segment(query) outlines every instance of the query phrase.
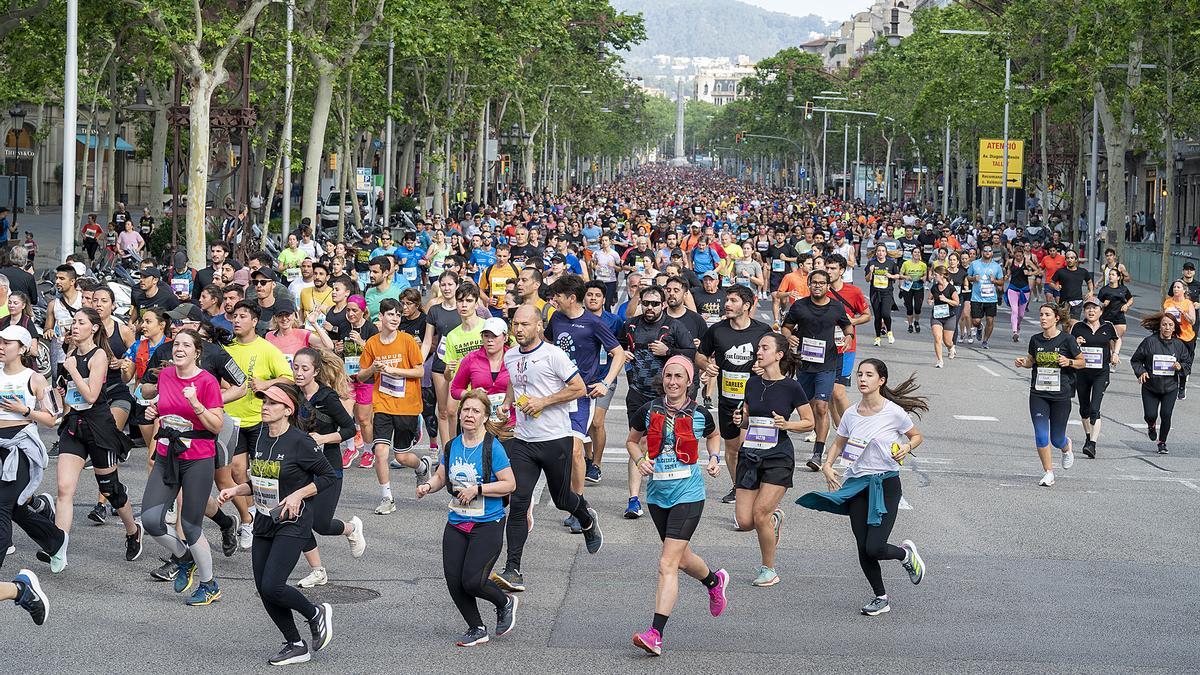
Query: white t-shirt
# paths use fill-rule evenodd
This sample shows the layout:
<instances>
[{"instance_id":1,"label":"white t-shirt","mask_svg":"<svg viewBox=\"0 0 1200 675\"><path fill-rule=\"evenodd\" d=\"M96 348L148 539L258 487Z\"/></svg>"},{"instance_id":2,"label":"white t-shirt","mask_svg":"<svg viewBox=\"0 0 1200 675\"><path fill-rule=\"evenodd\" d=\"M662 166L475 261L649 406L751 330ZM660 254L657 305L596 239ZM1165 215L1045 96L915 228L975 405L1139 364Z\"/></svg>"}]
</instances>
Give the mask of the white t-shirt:
<instances>
[{"instance_id":1,"label":"white t-shirt","mask_svg":"<svg viewBox=\"0 0 1200 675\"><path fill-rule=\"evenodd\" d=\"M903 435L915 425L903 408L888 400L881 411L873 415L865 416L860 414L858 405L850 407L843 415L836 434L847 439L840 458L851 463L845 473L845 478L850 478L899 470L899 465L892 457L890 445L904 441Z\"/></svg>"},{"instance_id":2,"label":"white t-shirt","mask_svg":"<svg viewBox=\"0 0 1200 675\"><path fill-rule=\"evenodd\" d=\"M848 261L842 276L842 281L846 283L853 283L853 269L850 265L853 261L853 246L848 242L839 247L835 246L833 250L844 257Z\"/></svg>"},{"instance_id":3,"label":"white t-shirt","mask_svg":"<svg viewBox=\"0 0 1200 675\"><path fill-rule=\"evenodd\" d=\"M563 350L543 340L533 351L526 352L519 348L508 350L504 356L504 363L509 376L515 402L524 395L530 398L545 397L561 392L569 381L579 374L575 365ZM548 406L536 417L528 416L517 407L514 437L526 441L546 441L568 437L571 431L570 412L575 410L576 402L570 402Z\"/></svg>"}]
</instances>

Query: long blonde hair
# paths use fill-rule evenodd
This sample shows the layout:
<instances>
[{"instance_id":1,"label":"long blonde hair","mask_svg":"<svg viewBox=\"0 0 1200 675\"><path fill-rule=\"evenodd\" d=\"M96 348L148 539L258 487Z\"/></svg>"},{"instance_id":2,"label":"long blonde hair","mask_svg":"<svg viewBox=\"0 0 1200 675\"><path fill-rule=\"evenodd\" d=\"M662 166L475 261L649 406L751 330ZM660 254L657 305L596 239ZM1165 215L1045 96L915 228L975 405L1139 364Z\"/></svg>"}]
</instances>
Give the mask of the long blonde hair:
<instances>
[{"instance_id":1,"label":"long blonde hair","mask_svg":"<svg viewBox=\"0 0 1200 675\"><path fill-rule=\"evenodd\" d=\"M513 437L512 429L508 426L507 421L502 422L494 420L490 415L491 407L491 402L483 389L479 388L473 388L465 391L459 403L459 410L467 400L474 400L480 403L488 414L484 424L485 431L502 442L508 440Z\"/></svg>"},{"instance_id":2,"label":"long blonde hair","mask_svg":"<svg viewBox=\"0 0 1200 675\"><path fill-rule=\"evenodd\" d=\"M349 399L351 394L347 375L345 373L342 361L330 351L313 347L304 347L297 352L295 357L305 356L313 362L316 372L316 381L332 389L341 399Z\"/></svg>"}]
</instances>

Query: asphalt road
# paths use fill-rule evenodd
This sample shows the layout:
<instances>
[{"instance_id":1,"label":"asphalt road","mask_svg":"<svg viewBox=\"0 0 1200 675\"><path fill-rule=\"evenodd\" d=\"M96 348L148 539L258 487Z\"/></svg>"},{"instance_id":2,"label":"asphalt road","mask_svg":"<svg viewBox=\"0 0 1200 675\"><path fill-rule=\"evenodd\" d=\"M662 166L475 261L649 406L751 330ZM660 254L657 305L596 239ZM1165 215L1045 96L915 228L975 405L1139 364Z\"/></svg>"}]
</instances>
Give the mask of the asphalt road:
<instances>
[{"instance_id":1,"label":"asphalt road","mask_svg":"<svg viewBox=\"0 0 1200 675\"><path fill-rule=\"evenodd\" d=\"M860 348L860 354L884 357L896 378L915 370L933 409L918 423L927 441L901 473L909 509L901 512L892 537L917 541L928 565L924 583L914 588L899 564L884 565L893 611L875 619L858 614L871 592L858 568L847 519L802 509L791 502L805 491L824 488L818 476L801 468L783 506L787 516L777 564L783 583L763 590L750 585L759 561L753 535L731 532L732 505L719 504L730 483L727 474L709 481L707 510L692 544L713 567L726 567L732 576L728 609L720 619L708 616L703 587L686 577L665 638L665 656L654 661L632 646L629 637L651 621L659 544L649 517L630 522L620 518L627 497L621 448L627 428L622 408L610 411L604 481L587 489L587 498L599 509L607 543L594 557L567 531L547 498L539 504L523 570L527 583L514 634L468 651L452 646L463 627L443 584L440 555L445 495L415 501L412 475L392 475L400 508L390 516L374 516L373 473L348 469L339 516L361 515L369 544L365 557L353 561L344 542L333 538L322 545L331 584L305 593L334 604L335 640L302 669L369 673L475 671L622 672L660 670L725 673L752 667L763 672L808 671L1035 672L1186 671L1198 668L1200 652L1192 617L1200 613L1195 511L1200 503L1200 454L1195 397L1178 405L1170 455L1161 458L1143 432L1136 382L1126 363L1117 369L1104 404L1104 432L1096 461L1079 456L1072 470L1056 470L1057 486L1042 489L1027 409L1028 373L1010 365L1020 349L999 329L989 352L962 345L957 359L935 371L928 334L898 334L896 345ZM26 566L38 571L53 602L49 623L39 628L14 606L0 611L6 670L12 673L261 671L281 640L254 594L248 551L216 559L216 573L225 597L212 607L190 608L164 584L149 580L160 550L148 539L143 559L125 563L120 524L93 526L85 517L95 489L89 473L81 480L68 569L56 577L34 558L33 544L18 530L3 576ZM134 460L121 469L137 505L144 486L144 469ZM1142 332L1132 329L1124 353L1130 355ZM1083 430L1074 422L1068 430L1079 446ZM54 492L52 471L43 487ZM208 522L210 542L220 533Z\"/></svg>"}]
</instances>

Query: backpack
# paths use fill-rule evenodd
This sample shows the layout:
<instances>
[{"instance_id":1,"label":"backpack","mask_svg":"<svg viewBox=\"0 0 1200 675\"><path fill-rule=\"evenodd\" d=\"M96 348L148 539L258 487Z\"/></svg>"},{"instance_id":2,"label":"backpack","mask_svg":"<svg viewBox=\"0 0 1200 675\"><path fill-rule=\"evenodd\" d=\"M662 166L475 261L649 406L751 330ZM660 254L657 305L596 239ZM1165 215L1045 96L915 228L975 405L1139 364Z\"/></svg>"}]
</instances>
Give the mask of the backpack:
<instances>
[{"instance_id":1,"label":"backpack","mask_svg":"<svg viewBox=\"0 0 1200 675\"><path fill-rule=\"evenodd\" d=\"M490 482L489 477L493 475L492 468L492 449L494 438L491 433L485 431L482 450L482 469L480 477L480 489L484 483ZM448 443L443 447L442 456L442 465L448 472L450 447L453 443ZM449 494L455 497L456 489L451 484L447 475L446 489ZM510 495L505 495L501 498L503 505L508 508Z\"/></svg>"}]
</instances>

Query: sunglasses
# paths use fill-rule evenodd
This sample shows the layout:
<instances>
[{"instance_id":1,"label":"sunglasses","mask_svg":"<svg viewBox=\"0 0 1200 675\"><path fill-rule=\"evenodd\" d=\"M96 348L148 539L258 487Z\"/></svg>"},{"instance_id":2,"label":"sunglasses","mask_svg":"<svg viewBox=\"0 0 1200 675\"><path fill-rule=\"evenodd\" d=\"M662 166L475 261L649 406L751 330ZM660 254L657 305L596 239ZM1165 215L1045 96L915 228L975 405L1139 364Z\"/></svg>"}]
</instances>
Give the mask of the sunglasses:
<instances>
[{"instance_id":1,"label":"sunglasses","mask_svg":"<svg viewBox=\"0 0 1200 675\"><path fill-rule=\"evenodd\" d=\"M642 305L646 307L657 307L663 304L661 301L642 301Z\"/></svg>"},{"instance_id":2,"label":"sunglasses","mask_svg":"<svg viewBox=\"0 0 1200 675\"><path fill-rule=\"evenodd\" d=\"M265 279L261 279L259 280L254 280L253 283L255 285L264 285L268 283L270 283L270 281Z\"/></svg>"}]
</instances>

